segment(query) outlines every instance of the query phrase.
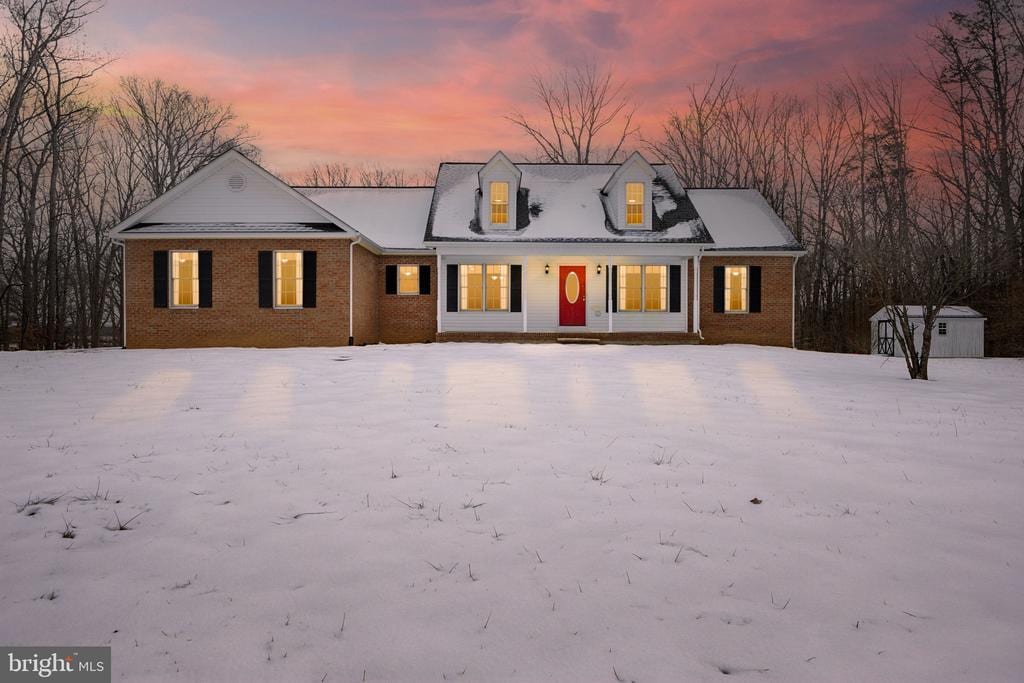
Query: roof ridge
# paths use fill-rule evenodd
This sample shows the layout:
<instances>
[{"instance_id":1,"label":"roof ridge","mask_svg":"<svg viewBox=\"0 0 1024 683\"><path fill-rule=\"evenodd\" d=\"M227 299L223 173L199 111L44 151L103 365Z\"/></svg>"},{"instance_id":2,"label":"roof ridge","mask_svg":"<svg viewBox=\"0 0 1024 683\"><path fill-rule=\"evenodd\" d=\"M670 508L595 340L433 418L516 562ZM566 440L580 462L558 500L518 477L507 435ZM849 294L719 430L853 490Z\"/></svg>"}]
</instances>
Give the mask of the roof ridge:
<instances>
[{"instance_id":1,"label":"roof ridge","mask_svg":"<svg viewBox=\"0 0 1024 683\"><path fill-rule=\"evenodd\" d=\"M379 190L398 189L434 189L435 185L412 185L390 186L358 185L291 185L292 189L375 189Z\"/></svg>"}]
</instances>

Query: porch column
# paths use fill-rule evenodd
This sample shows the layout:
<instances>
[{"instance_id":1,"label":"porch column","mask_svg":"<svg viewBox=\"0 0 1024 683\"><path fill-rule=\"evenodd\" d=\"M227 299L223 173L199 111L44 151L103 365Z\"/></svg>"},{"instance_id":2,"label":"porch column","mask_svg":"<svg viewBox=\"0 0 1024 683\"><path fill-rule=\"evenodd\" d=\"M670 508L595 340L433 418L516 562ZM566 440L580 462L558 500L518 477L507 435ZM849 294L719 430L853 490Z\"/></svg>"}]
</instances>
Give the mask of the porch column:
<instances>
[{"instance_id":1,"label":"porch column","mask_svg":"<svg viewBox=\"0 0 1024 683\"><path fill-rule=\"evenodd\" d=\"M700 327L700 259L701 255L697 254L694 258L694 274L693 307L693 329L694 333L699 333Z\"/></svg>"},{"instance_id":2,"label":"porch column","mask_svg":"<svg viewBox=\"0 0 1024 683\"><path fill-rule=\"evenodd\" d=\"M605 266L607 275L606 280L608 284L606 288L606 309L608 313L608 333L614 332L613 323L612 288L618 285L612 280L612 258L607 257Z\"/></svg>"},{"instance_id":3,"label":"porch column","mask_svg":"<svg viewBox=\"0 0 1024 683\"><path fill-rule=\"evenodd\" d=\"M437 253L436 260L436 277L437 283L436 302L437 306L436 321L437 334L442 333L442 324L445 298L442 296L442 292L446 292L446 271L442 263L442 257L440 253Z\"/></svg>"}]
</instances>

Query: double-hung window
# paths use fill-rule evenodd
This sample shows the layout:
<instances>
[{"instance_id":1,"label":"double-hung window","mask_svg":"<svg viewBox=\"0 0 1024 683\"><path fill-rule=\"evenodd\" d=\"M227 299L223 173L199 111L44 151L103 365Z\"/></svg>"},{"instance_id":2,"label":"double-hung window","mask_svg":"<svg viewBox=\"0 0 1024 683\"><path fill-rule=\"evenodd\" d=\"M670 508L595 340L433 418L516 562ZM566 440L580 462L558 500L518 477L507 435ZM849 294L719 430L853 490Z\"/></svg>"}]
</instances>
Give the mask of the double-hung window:
<instances>
[{"instance_id":1,"label":"double-hung window","mask_svg":"<svg viewBox=\"0 0 1024 683\"><path fill-rule=\"evenodd\" d=\"M504 181L492 181L490 185L491 224L496 225L507 225L509 221L509 183Z\"/></svg>"},{"instance_id":2,"label":"double-hung window","mask_svg":"<svg viewBox=\"0 0 1024 683\"><path fill-rule=\"evenodd\" d=\"M194 308L199 306L199 278L198 251L173 251L170 256L171 260L172 307L181 308Z\"/></svg>"},{"instance_id":3,"label":"double-hung window","mask_svg":"<svg viewBox=\"0 0 1024 683\"><path fill-rule=\"evenodd\" d=\"M303 253L299 251L277 251L275 255L275 308L298 308L303 306L303 276L302 267Z\"/></svg>"},{"instance_id":4,"label":"double-hung window","mask_svg":"<svg viewBox=\"0 0 1024 683\"><path fill-rule=\"evenodd\" d=\"M668 267L664 265L618 265L619 283L618 311L627 312L662 312L667 310L667 303Z\"/></svg>"},{"instance_id":5,"label":"double-hung window","mask_svg":"<svg viewBox=\"0 0 1024 683\"><path fill-rule=\"evenodd\" d=\"M487 265L471 264L464 264L459 266L460 311L509 311L509 266L505 264L491 264Z\"/></svg>"},{"instance_id":6,"label":"double-hung window","mask_svg":"<svg viewBox=\"0 0 1024 683\"><path fill-rule=\"evenodd\" d=\"M629 226L640 226L644 225L644 184L641 182L627 182L625 186L626 212L626 224Z\"/></svg>"},{"instance_id":7,"label":"double-hung window","mask_svg":"<svg viewBox=\"0 0 1024 683\"><path fill-rule=\"evenodd\" d=\"M398 275L398 293L406 295L420 294L420 274L418 265L399 265L397 269Z\"/></svg>"},{"instance_id":8,"label":"double-hung window","mask_svg":"<svg viewBox=\"0 0 1024 683\"><path fill-rule=\"evenodd\" d=\"M725 271L725 312L746 312L748 308L748 266L726 266Z\"/></svg>"}]
</instances>

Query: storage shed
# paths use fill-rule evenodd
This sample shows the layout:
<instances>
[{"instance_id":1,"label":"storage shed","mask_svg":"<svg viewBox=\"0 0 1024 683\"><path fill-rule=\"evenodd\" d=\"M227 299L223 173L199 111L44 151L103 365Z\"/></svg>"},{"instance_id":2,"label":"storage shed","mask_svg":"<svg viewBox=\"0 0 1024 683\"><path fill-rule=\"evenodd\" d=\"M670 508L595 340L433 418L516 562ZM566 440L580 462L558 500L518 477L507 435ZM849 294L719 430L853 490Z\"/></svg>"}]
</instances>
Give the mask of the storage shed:
<instances>
[{"instance_id":1,"label":"storage shed","mask_svg":"<svg viewBox=\"0 0 1024 683\"><path fill-rule=\"evenodd\" d=\"M930 357L941 357L979 358L984 356L984 325L986 318L972 308L964 306L943 307L938 313L932 335ZM871 317L871 353L892 356L899 352L899 345L895 338L895 321L891 320L888 311L883 307ZM923 334L923 307L918 305L906 306L910 323L915 326L915 346L920 350Z\"/></svg>"}]
</instances>

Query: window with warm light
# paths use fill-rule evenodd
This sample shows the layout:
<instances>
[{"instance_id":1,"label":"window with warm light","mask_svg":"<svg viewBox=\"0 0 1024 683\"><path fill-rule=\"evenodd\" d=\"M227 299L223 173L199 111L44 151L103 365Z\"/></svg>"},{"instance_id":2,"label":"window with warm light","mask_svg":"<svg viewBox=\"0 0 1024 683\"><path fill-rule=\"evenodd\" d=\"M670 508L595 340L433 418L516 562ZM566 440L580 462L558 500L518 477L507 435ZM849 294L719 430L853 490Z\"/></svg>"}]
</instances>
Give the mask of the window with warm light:
<instances>
[{"instance_id":1,"label":"window with warm light","mask_svg":"<svg viewBox=\"0 0 1024 683\"><path fill-rule=\"evenodd\" d=\"M508 311L508 300L509 265L487 265L486 270L486 310Z\"/></svg>"},{"instance_id":2,"label":"window with warm light","mask_svg":"<svg viewBox=\"0 0 1024 683\"><path fill-rule=\"evenodd\" d=\"M495 225L507 225L509 221L509 183L502 181L495 181L490 183L491 223Z\"/></svg>"},{"instance_id":3,"label":"window with warm light","mask_svg":"<svg viewBox=\"0 0 1024 683\"><path fill-rule=\"evenodd\" d=\"M459 266L460 282L460 302L459 311L483 311L483 265L469 265L465 264Z\"/></svg>"},{"instance_id":4,"label":"window with warm light","mask_svg":"<svg viewBox=\"0 0 1024 683\"><path fill-rule=\"evenodd\" d=\"M198 307L199 303L199 288L198 251L175 251L171 253L172 306L185 308Z\"/></svg>"},{"instance_id":5,"label":"window with warm light","mask_svg":"<svg viewBox=\"0 0 1024 683\"><path fill-rule=\"evenodd\" d=\"M303 303L302 296L302 259L303 255L301 251L280 251L275 253L275 306L279 308L301 307Z\"/></svg>"},{"instance_id":6,"label":"window with warm light","mask_svg":"<svg viewBox=\"0 0 1024 683\"><path fill-rule=\"evenodd\" d=\"M419 265L398 265L398 293L411 295L420 293L419 271Z\"/></svg>"},{"instance_id":7,"label":"window with warm light","mask_svg":"<svg viewBox=\"0 0 1024 683\"><path fill-rule=\"evenodd\" d=\"M644 311L667 311L667 266L661 265L646 265L644 269Z\"/></svg>"},{"instance_id":8,"label":"window with warm light","mask_svg":"<svg viewBox=\"0 0 1024 683\"><path fill-rule=\"evenodd\" d=\"M625 184L626 204L626 224L631 226L644 224L644 210L643 206L644 198L644 184L639 182L630 182Z\"/></svg>"},{"instance_id":9,"label":"window with warm light","mask_svg":"<svg viewBox=\"0 0 1024 683\"><path fill-rule=\"evenodd\" d=\"M643 266L636 265L619 266L619 291L618 310L628 312L641 311L643 299Z\"/></svg>"},{"instance_id":10,"label":"window with warm light","mask_svg":"<svg viewBox=\"0 0 1024 683\"><path fill-rule=\"evenodd\" d=\"M726 266L725 271L725 312L746 312L748 304L748 268L744 266Z\"/></svg>"}]
</instances>

